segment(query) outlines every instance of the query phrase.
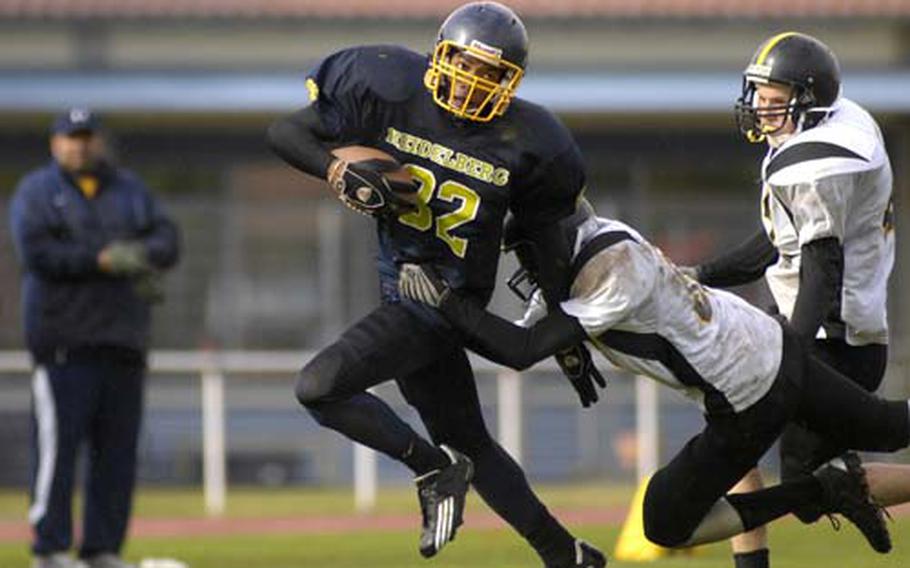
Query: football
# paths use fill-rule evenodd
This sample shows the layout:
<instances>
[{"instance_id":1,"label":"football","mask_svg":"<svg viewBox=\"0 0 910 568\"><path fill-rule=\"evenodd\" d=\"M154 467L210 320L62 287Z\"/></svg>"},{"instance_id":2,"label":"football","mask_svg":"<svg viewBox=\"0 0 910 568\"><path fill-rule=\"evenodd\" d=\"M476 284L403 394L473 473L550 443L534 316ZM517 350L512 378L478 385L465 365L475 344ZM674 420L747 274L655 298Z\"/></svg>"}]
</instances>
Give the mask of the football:
<instances>
[{"instance_id":1,"label":"football","mask_svg":"<svg viewBox=\"0 0 910 568\"><path fill-rule=\"evenodd\" d=\"M413 179L406 167L400 165L394 157L380 149L366 146L353 145L336 148L331 151L333 155L346 161L352 163L375 159L387 161L398 164L398 168L383 174L390 182L409 184L413 184ZM409 201L416 202L417 198L417 192L406 192L396 191L396 194ZM395 184L392 189L396 189Z\"/></svg>"}]
</instances>

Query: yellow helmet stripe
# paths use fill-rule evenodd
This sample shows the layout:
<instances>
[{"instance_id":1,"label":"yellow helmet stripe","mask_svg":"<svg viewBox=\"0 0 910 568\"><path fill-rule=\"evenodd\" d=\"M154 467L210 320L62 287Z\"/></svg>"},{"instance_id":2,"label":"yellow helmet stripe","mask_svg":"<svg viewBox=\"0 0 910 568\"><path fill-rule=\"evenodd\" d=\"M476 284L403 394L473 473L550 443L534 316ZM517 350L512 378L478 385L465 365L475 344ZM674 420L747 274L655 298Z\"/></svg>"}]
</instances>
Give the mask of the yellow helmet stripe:
<instances>
[{"instance_id":1,"label":"yellow helmet stripe","mask_svg":"<svg viewBox=\"0 0 910 568\"><path fill-rule=\"evenodd\" d=\"M755 64L760 65L765 64L765 61L770 52L779 42L788 37L796 35L801 35L797 32L785 32L777 35L768 40L756 59Z\"/></svg>"}]
</instances>

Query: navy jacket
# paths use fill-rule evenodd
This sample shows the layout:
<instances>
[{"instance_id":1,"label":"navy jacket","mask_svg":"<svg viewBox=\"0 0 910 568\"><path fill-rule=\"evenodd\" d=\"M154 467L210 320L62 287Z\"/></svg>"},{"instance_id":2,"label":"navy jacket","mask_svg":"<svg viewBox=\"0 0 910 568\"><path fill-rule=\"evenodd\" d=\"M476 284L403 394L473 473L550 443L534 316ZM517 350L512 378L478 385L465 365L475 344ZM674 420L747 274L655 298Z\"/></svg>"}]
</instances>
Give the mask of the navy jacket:
<instances>
[{"instance_id":1,"label":"navy jacket","mask_svg":"<svg viewBox=\"0 0 910 568\"><path fill-rule=\"evenodd\" d=\"M150 305L135 294L133 281L129 278L107 275L98 269L97 254L113 240L139 240L145 245L150 263L160 270L175 265L179 255L179 238L177 229L136 174L122 169L109 167L100 172L100 187L94 199L87 199L66 173L54 161L28 174L18 184L10 209L13 238L23 270L22 306L28 348L40 362L59 350L111 346L144 352L147 348L150 324Z\"/></svg>"}]
</instances>

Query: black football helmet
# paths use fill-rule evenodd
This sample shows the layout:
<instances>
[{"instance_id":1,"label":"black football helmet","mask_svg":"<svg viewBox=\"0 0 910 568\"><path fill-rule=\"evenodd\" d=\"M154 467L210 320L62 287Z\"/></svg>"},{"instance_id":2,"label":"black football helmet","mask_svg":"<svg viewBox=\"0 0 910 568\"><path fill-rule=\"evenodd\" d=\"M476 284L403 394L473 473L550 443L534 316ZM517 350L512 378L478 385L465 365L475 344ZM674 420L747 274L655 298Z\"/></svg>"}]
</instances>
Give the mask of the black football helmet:
<instances>
[{"instance_id":1,"label":"black football helmet","mask_svg":"<svg viewBox=\"0 0 910 568\"><path fill-rule=\"evenodd\" d=\"M459 117L480 122L487 122L505 112L524 74L528 56L528 37L524 24L512 10L496 2L473 2L460 7L449 15L440 28L436 44L424 82L438 105ZM503 70L502 78L497 82L458 68L452 64L452 55L462 51L473 57ZM468 85L468 94L460 104L452 103L455 86L459 83ZM471 101L480 97L482 102L471 107Z\"/></svg>"},{"instance_id":2,"label":"black football helmet","mask_svg":"<svg viewBox=\"0 0 910 568\"><path fill-rule=\"evenodd\" d=\"M792 96L787 104L760 108L763 117L784 117L780 125L786 124L787 116L801 129L812 128L829 112L831 107L839 97L841 88L839 63L831 49L816 38L798 32L787 32L773 36L761 44L755 52L743 74L742 93L735 104L735 114L738 127L750 142L760 142L780 128L769 129L760 125L755 94L757 84L777 84L793 87Z\"/></svg>"},{"instance_id":3,"label":"black football helmet","mask_svg":"<svg viewBox=\"0 0 910 568\"><path fill-rule=\"evenodd\" d=\"M537 256L537 248L525 229L513 215L509 214L506 218L503 231L502 252L514 252L519 261L520 266L507 281L508 288L526 303L538 288L537 278L539 263ZM577 202L575 212L559 221L570 252L577 238L578 228L585 222L596 215L595 208L582 196Z\"/></svg>"}]
</instances>

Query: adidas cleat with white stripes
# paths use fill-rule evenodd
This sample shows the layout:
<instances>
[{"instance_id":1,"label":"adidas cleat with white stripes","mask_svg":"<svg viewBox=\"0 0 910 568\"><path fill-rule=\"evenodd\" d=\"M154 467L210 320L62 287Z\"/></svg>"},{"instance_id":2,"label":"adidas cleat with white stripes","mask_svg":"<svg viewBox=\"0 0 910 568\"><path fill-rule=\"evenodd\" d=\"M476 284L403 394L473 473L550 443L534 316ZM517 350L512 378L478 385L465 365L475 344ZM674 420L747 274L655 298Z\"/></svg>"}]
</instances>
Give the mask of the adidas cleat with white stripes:
<instances>
[{"instance_id":1,"label":"adidas cleat with white stripes","mask_svg":"<svg viewBox=\"0 0 910 568\"><path fill-rule=\"evenodd\" d=\"M417 487L422 516L422 532L420 540L420 554L427 558L434 556L449 542L454 540L458 528L463 522L463 514L465 499L473 473L473 464L468 457L445 445L439 446L447 455L452 463L447 467L427 473L415 480Z\"/></svg>"}]
</instances>

